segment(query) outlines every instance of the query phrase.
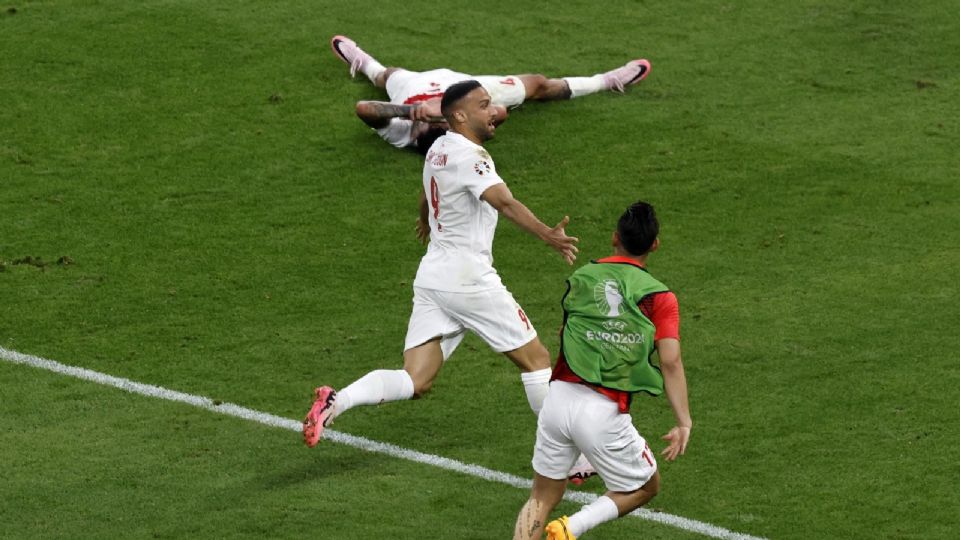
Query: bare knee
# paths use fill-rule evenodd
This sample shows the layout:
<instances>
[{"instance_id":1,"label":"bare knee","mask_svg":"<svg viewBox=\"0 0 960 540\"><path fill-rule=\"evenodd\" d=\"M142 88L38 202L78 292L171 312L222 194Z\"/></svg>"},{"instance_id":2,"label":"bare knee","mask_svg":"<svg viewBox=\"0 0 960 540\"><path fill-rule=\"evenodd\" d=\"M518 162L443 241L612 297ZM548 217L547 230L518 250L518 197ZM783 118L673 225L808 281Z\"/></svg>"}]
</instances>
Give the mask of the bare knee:
<instances>
[{"instance_id":1,"label":"bare knee","mask_svg":"<svg viewBox=\"0 0 960 540\"><path fill-rule=\"evenodd\" d=\"M620 516L627 514L645 505L659 493L660 487L660 480L658 471L653 477L637 490L630 492L608 492L608 496L615 502Z\"/></svg>"},{"instance_id":2,"label":"bare knee","mask_svg":"<svg viewBox=\"0 0 960 540\"><path fill-rule=\"evenodd\" d=\"M418 384L415 380L414 389L414 398L418 399L422 397L431 390L433 382L432 379L428 381L423 381Z\"/></svg>"},{"instance_id":3,"label":"bare knee","mask_svg":"<svg viewBox=\"0 0 960 540\"><path fill-rule=\"evenodd\" d=\"M410 377L413 383L414 398L420 398L429 391L443 364L443 356L439 337L429 340L417 346L404 351L404 369Z\"/></svg>"},{"instance_id":4,"label":"bare knee","mask_svg":"<svg viewBox=\"0 0 960 540\"><path fill-rule=\"evenodd\" d=\"M549 369L551 365L549 353L545 347L536 337L535 339L517 350L506 353L509 358L513 361L522 372L530 372L545 369Z\"/></svg>"},{"instance_id":5,"label":"bare knee","mask_svg":"<svg viewBox=\"0 0 960 540\"><path fill-rule=\"evenodd\" d=\"M401 69L397 67L387 67L383 72L379 74L374 82L374 86L381 88L385 88L387 81L392 74Z\"/></svg>"},{"instance_id":6,"label":"bare knee","mask_svg":"<svg viewBox=\"0 0 960 540\"><path fill-rule=\"evenodd\" d=\"M404 367L413 382L413 398L417 399L422 397L431 390L435 376L418 369L412 369L408 366Z\"/></svg>"},{"instance_id":7,"label":"bare knee","mask_svg":"<svg viewBox=\"0 0 960 540\"><path fill-rule=\"evenodd\" d=\"M638 508L645 505L657 495L660 491L660 476L658 470L641 488L634 492L631 497L634 509Z\"/></svg>"},{"instance_id":8,"label":"bare knee","mask_svg":"<svg viewBox=\"0 0 960 540\"><path fill-rule=\"evenodd\" d=\"M551 479L541 475L539 473L535 473L530 499L538 501L543 505L547 514L561 501L565 492L567 479L557 480Z\"/></svg>"},{"instance_id":9,"label":"bare knee","mask_svg":"<svg viewBox=\"0 0 960 540\"><path fill-rule=\"evenodd\" d=\"M521 79L525 88L526 97L529 99L543 99L548 80L548 78L541 74L528 74L522 76Z\"/></svg>"},{"instance_id":10,"label":"bare knee","mask_svg":"<svg viewBox=\"0 0 960 540\"><path fill-rule=\"evenodd\" d=\"M640 488L641 491L646 491L649 495L650 500L657 495L660 491L661 484L660 483L660 476L658 470L645 485Z\"/></svg>"},{"instance_id":11,"label":"bare knee","mask_svg":"<svg viewBox=\"0 0 960 540\"><path fill-rule=\"evenodd\" d=\"M525 87L525 93L526 99L547 101L569 99L571 95L568 84L562 79L552 79L540 74L530 74L519 76Z\"/></svg>"}]
</instances>

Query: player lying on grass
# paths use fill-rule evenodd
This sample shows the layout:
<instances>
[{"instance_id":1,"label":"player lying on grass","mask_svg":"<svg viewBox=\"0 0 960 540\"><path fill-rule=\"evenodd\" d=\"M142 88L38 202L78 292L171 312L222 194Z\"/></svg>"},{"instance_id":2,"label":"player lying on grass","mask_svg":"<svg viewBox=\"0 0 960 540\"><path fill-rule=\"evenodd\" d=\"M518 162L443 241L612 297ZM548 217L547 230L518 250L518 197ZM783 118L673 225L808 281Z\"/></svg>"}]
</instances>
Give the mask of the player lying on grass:
<instances>
[{"instance_id":1,"label":"player lying on grass","mask_svg":"<svg viewBox=\"0 0 960 540\"><path fill-rule=\"evenodd\" d=\"M505 354L519 369L530 406L537 414L549 387L550 357L527 316L504 285L492 264L492 245L499 213L558 251L570 265L577 255L576 238L566 235L567 216L552 228L541 222L527 207L515 198L498 174L490 154L480 145L494 136L494 114L489 93L476 81L466 81L450 85L442 99L441 110L451 129L431 146L423 166L420 214L416 232L421 241L429 241L414 282L413 308L405 340L403 370L374 370L338 392L327 386L316 389L316 399L303 424L303 435L307 446L317 445L325 426L352 407L409 399L427 392L447 359L469 330L479 335L493 350Z\"/></svg>"},{"instance_id":2,"label":"player lying on grass","mask_svg":"<svg viewBox=\"0 0 960 540\"><path fill-rule=\"evenodd\" d=\"M425 154L434 140L449 128L440 111L440 97L451 84L465 80L477 80L488 92L497 112L496 123L500 123L507 118L507 109L519 106L526 100L539 100L543 101L571 99L605 90L623 92L626 86L637 84L647 76L650 70L650 62L644 59L634 60L619 68L589 77L571 77L552 79L539 74L476 77L446 69L417 72L395 67L385 67L345 36L334 36L331 41L333 52L350 66L351 77L360 71L377 87L386 89L390 102L359 101L355 113L389 143L398 147L412 147Z\"/></svg>"},{"instance_id":3,"label":"player lying on grass","mask_svg":"<svg viewBox=\"0 0 960 540\"><path fill-rule=\"evenodd\" d=\"M647 256L659 248L659 225L652 205L637 201L623 214L613 235L614 255L581 267L568 278L568 289L563 299L564 319L560 352L548 393L540 413L532 464L535 474L530 498L522 508L515 524L514 540L540 539L545 528L548 540L572 540L600 524L630 512L649 502L658 493L660 479L655 458L633 424L628 408L633 395L641 391L657 396L665 391L677 424L662 438L670 443L662 453L669 462L685 452L692 425L679 343L679 311L676 296L646 271ZM544 526L552 509L563 497L568 471L581 452L593 464L609 491L568 518L564 516ZM655 350L659 357L659 368L650 361Z\"/></svg>"}]
</instances>

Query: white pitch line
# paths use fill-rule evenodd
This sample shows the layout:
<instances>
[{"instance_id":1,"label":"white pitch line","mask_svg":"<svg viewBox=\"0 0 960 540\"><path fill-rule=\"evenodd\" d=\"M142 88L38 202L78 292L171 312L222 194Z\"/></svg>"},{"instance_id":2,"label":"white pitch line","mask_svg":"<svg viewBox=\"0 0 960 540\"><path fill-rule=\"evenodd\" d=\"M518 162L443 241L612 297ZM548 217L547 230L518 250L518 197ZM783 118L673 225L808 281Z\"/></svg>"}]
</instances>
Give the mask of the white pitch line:
<instances>
[{"instance_id":1,"label":"white pitch line","mask_svg":"<svg viewBox=\"0 0 960 540\"><path fill-rule=\"evenodd\" d=\"M87 369L72 366L0 347L0 358L10 363L26 365L146 396L184 403L225 415L237 417L269 426L300 432L302 428L302 422L254 410L230 403L215 402L211 399L117 377ZM531 480L480 466L466 463L328 429L324 431L324 439L372 452L425 464L526 490L531 489ZM714 538L734 540L764 540L763 538L735 532L718 526L662 512L655 512L642 508L630 513L634 516ZM564 497L567 501L588 504L596 499L596 495L584 492L568 491Z\"/></svg>"}]
</instances>

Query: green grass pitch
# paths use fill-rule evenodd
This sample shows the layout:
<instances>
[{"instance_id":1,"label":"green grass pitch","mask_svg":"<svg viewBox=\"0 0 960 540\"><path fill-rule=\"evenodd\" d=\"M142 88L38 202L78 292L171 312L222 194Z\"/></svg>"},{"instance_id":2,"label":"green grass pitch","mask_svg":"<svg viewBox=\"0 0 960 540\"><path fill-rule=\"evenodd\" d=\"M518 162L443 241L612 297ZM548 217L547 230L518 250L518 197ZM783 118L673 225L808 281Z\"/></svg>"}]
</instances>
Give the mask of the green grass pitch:
<instances>
[{"instance_id":1,"label":"green grass pitch","mask_svg":"<svg viewBox=\"0 0 960 540\"><path fill-rule=\"evenodd\" d=\"M768 538L951 538L957 535L960 422L957 268L960 264L960 35L951 1L725 2L573 1L553 6L495 2L14 1L0 4L0 347L293 418L303 417L314 384L344 385L374 368L399 366L413 278L422 251L413 234L421 163L417 155L388 147L352 115L355 101L383 95L330 54L328 39L347 33L385 64L418 69L448 67L475 74L590 75L644 56L654 65L649 78L623 96L606 93L568 102L523 105L487 146L515 195L550 224L570 214L569 232L581 238L581 262L606 255L615 217L639 197L655 203L662 220L662 250L651 259L651 271L678 292L694 429L687 456L661 467L665 486L651 508ZM19 538L508 538L525 491L333 444L306 450L297 435L0 361L0 537ZM336 423L338 430L527 477L535 427L515 368L472 336L466 340L424 400L351 411ZM496 267L553 352L566 267L555 254L502 219L495 246ZM603 525L586 536L601 539L697 537L673 528L631 519ZM640 430L655 444L671 424L666 400L638 398L632 412Z\"/></svg>"}]
</instances>

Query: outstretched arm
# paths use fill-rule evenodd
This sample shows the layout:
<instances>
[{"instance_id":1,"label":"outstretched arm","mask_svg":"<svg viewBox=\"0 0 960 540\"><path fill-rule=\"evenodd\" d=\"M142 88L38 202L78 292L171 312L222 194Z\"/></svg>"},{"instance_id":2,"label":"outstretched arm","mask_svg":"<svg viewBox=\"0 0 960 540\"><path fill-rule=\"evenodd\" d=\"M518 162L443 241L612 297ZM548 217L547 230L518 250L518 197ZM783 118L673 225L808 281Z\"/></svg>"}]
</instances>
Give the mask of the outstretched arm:
<instances>
[{"instance_id":1,"label":"outstretched arm","mask_svg":"<svg viewBox=\"0 0 960 540\"><path fill-rule=\"evenodd\" d=\"M408 105L377 101L361 101L356 104L356 115L369 126L375 129L386 127L392 118L404 118L416 121L433 122L437 123L445 121L439 112L439 102L435 103L431 101L416 104Z\"/></svg>"},{"instance_id":2,"label":"outstretched arm","mask_svg":"<svg viewBox=\"0 0 960 540\"><path fill-rule=\"evenodd\" d=\"M508 187L503 183L498 183L486 189L480 197L521 228L539 238L563 256L567 263L572 265L578 252L576 245L579 239L566 235L564 228L569 221L569 217L565 216L555 227L551 228L542 222L521 202L513 197Z\"/></svg>"},{"instance_id":3,"label":"outstretched arm","mask_svg":"<svg viewBox=\"0 0 960 540\"><path fill-rule=\"evenodd\" d=\"M657 341L657 345L667 398L674 413L676 425L663 439L670 443L662 453L668 461L673 461L679 455L684 455L692 426L692 421L689 410L687 386L682 360L679 340L672 338L664 338Z\"/></svg>"}]
</instances>

